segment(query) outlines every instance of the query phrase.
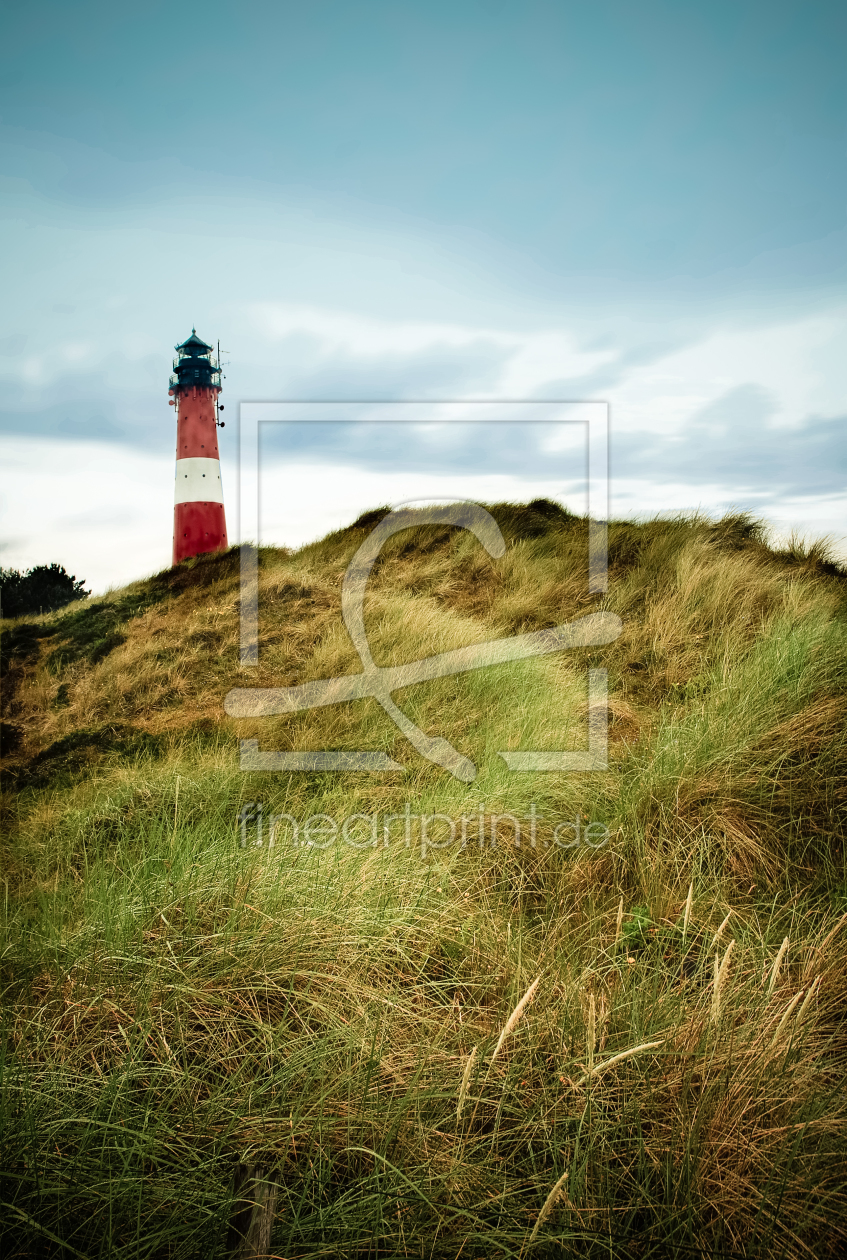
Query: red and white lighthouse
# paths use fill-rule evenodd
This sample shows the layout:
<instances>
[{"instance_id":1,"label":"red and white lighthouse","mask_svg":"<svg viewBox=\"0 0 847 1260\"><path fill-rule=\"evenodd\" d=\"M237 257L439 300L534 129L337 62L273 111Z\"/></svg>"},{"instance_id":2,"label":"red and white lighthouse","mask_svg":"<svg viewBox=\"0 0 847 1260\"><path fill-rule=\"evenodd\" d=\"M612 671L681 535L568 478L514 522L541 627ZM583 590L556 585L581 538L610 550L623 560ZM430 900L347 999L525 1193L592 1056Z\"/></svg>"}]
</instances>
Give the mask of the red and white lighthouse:
<instances>
[{"instance_id":1,"label":"red and white lighthouse","mask_svg":"<svg viewBox=\"0 0 847 1260\"><path fill-rule=\"evenodd\" d=\"M221 391L220 362L212 359L213 348L202 341L193 329L191 337L176 348L178 357L174 362L169 392L177 414L177 434L173 554L173 565L197 554L226 549L227 539L217 436L217 428L224 425L218 418L218 397Z\"/></svg>"}]
</instances>

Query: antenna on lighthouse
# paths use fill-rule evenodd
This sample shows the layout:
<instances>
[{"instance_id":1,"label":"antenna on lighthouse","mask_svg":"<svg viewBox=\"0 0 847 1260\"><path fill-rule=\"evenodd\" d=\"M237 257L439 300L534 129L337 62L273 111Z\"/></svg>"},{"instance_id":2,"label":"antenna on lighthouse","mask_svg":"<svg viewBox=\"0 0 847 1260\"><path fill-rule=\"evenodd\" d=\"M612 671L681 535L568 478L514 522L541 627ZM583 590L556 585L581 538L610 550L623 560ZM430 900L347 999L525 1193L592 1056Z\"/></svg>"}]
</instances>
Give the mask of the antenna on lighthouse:
<instances>
[{"instance_id":1,"label":"antenna on lighthouse","mask_svg":"<svg viewBox=\"0 0 847 1260\"><path fill-rule=\"evenodd\" d=\"M217 436L217 410L221 384L219 342L217 362L212 359L213 347L203 341L192 327L192 335L183 343L175 347L177 355L170 381L171 402L177 404L177 437L173 553L173 565L194 555L226 549L227 539Z\"/></svg>"},{"instance_id":2,"label":"antenna on lighthouse","mask_svg":"<svg viewBox=\"0 0 847 1260\"><path fill-rule=\"evenodd\" d=\"M217 367L221 380L223 379L223 375L221 371L222 365L220 343L218 339L217 344ZM216 399L216 421L221 428L225 427L225 421L218 419L218 412L224 410L224 405L220 403ZM224 353L229 353L228 351L224 351Z\"/></svg>"}]
</instances>

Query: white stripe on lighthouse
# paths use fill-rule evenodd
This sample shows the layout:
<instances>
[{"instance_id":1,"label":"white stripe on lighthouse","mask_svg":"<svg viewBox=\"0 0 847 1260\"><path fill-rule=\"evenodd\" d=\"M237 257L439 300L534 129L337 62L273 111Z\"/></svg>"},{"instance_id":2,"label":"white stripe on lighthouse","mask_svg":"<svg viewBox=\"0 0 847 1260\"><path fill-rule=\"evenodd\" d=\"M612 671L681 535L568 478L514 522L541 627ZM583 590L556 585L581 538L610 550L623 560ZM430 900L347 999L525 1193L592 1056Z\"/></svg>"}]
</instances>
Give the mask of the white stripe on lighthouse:
<instances>
[{"instance_id":1,"label":"white stripe on lighthouse","mask_svg":"<svg viewBox=\"0 0 847 1260\"><path fill-rule=\"evenodd\" d=\"M222 486L220 472L220 464L217 459L203 458L184 458L176 460L175 490L175 505L201 501L223 503Z\"/></svg>"}]
</instances>

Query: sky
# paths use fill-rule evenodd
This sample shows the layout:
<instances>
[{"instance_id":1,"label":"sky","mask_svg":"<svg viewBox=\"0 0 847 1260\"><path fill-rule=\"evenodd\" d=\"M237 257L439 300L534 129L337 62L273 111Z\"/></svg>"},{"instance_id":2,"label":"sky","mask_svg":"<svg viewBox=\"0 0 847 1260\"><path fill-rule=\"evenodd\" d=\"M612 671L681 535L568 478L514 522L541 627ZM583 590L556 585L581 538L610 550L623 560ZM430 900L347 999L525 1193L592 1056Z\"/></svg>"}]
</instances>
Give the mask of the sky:
<instances>
[{"instance_id":1,"label":"sky","mask_svg":"<svg viewBox=\"0 0 847 1260\"><path fill-rule=\"evenodd\" d=\"M747 509L771 523L775 537L829 535L847 558L847 83L843 71L847 8L834 3L505 3L500 0L258 2L127 6L6 1L0 65L0 492L0 566L59 562L98 591L163 568L170 562L175 434L167 390L173 349L193 328L226 351L221 448L230 537L238 539L238 404L254 400L605 400L611 413L610 491L613 516ZM294 543L339 512L338 474L346 468L350 511L440 489L409 447L407 466L345 461L345 444L326 438L310 462L327 502L294 537L291 511L267 522L267 542ZM549 481L548 461L516 460L501 442L498 486L525 495ZM302 473L279 446L265 456L279 496L303 502ZM444 443L441 473L452 494L466 474L461 444Z\"/></svg>"}]
</instances>

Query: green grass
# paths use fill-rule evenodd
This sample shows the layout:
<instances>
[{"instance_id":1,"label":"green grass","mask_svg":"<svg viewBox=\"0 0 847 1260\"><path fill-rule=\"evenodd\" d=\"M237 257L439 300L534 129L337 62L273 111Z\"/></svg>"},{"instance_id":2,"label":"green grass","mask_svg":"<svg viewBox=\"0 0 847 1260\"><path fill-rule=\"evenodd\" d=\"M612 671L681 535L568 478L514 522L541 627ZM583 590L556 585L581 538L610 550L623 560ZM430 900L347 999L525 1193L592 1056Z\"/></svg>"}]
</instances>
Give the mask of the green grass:
<instances>
[{"instance_id":1,"label":"green grass","mask_svg":"<svg viewBox=\"0 0 847 1260\"><path fill-rule=\"evenodd\" d=\"M237 557L206 557L74 611L3 630L5 718L13 728L4 795L0 1026L0 1236L4 1256L223 1257L237 1161L254 1160L281 1185L271 1253L280 1257L841 1256L847 1245L847 1035L847 875L844 864L847 685L845 578L821 548L773 550L747 517L612 524L609 597L585 599L585 522L548 510L497 505L508 553L492 563L466 535L432 528L392 539L365 606L375 658L385 664L564 621L601 606L620 613L626 628L616 644L421 684L395 698L428 734L445 736L480 769L468 786L419 758L376 704L364 701L290 718L235 722L223 716L222 699L231 686L289 684L361 668L339 618L341 574L366 530L352 527L297 553L262 550L260 668L246 675L237 668ZM294 846L285 827L273 847L239 846L238 811L251 800L292 816L423 813L470 817L467 845L421 850L418 821L407 848L400 823L373 848ZM610 771L585 775L509 774L498 749L583 747L586 666L610 670ZM238 770L237 738L259 738L262 748L379 748L403 764L403 773L270 776ZM608 845L557 848L552 828L579 815L609 828ZM505 813L524 817L537 806L536 846L515 846ZM487 843L475 839L481 805Z\"/></svg>"}]
</instances>

